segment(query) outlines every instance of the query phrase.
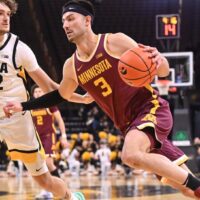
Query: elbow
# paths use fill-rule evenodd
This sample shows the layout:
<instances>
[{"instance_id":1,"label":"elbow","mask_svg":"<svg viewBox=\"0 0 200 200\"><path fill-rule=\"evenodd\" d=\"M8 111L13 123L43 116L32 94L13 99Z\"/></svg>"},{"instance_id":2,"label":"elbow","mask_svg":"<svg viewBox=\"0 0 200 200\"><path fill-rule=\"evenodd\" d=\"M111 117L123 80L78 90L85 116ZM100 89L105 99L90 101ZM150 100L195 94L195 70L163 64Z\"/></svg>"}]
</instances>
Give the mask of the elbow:
<instances>
[{"instance_id":1,"label":"elbow","mask_svg":"<svg viewBox=\"0 0 200 200\"><path fill-rule=\"evenodd\" d=\"M71 96L66 96L68 97L64 97L67 101L72 102L73 102L73 100Z\"/></svg>"},{"instance_id":2,"label":"elbow","mask_svg":"<svg viewBox=\"0 0 200 200\"><path fill-rule=\"evenodd\" d=\"M157 73L158 77L162 77L160 78L164 77L167 77L168 76L170 71L166 69L161 69L163 70L157 70Z\"/></svg>"},{"instance_id":3,"label":"elbow","mask_svg":"<svg viewBox=\"0 0 200 200\"><path fill-rule=\"evenodd\" d=\"M167 77L169 75L170 71L169 64L167 60L165 58L162 64L161 62L161 64L157 69L157 75L160 77Z\"/></svg>"},{"instance_id":4,"label":"elbow","mask_svg":"<svg viewBox=\"0 0 200 200\"><path fill-rule=\"evenodd\" d=\"M64 94L59 90L57 90L58 92L59 98L63 100L64 101L69 101L69 97L70 98L68 95Z\"/></svg>"},{"instance_id":5,"label":"elbow","mask_svg":"<svg viewBox=\"0 0 200 200\"><path fill-rule=\"evenodd\" d=\"M62 97L65 101L71 102L70 97L64 97L66 96Z\"/></svg>"}]
</instances>

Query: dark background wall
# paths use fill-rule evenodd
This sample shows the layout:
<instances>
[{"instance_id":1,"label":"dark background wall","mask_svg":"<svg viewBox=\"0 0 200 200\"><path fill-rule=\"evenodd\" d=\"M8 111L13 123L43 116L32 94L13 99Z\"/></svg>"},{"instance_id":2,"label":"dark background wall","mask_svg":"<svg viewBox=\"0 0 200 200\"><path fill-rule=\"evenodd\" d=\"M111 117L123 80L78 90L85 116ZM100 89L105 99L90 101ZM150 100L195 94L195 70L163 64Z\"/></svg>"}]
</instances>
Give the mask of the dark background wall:
<instances>
[{"instance_id":1,"label":"dark background wall","mask_svg":"<svg viewBox=\"0 0 200 200\"><path fill-rule=\"evenodd\" d=\"M155 46L161 51L163 51L160 41L156 40L155 33L155 16L158 14L168 14L181 13L181 37L179 41L180 45L179 51L192 50L195 54L195 77L200 74L199 64L200 40L200 25L199 21L200 15L200 0L182 0L182 5L180 6L181 1L177 0L102 0L101 3L95 3L96 15L93 28L96 33L113 32L123 32L130 36L138 42L150 45ZM20 36L20 38L31 46L37 57L40 64L51 76L59 81L62 76L62 68L64 61L74 52L74 46L68 42L62 29L61 16L61 8L67 0L18 0L19 6L18 13L12 18L12 31ZM200 89L200 80L196 79L195 86Z\"/></svg>"}]
</instances>

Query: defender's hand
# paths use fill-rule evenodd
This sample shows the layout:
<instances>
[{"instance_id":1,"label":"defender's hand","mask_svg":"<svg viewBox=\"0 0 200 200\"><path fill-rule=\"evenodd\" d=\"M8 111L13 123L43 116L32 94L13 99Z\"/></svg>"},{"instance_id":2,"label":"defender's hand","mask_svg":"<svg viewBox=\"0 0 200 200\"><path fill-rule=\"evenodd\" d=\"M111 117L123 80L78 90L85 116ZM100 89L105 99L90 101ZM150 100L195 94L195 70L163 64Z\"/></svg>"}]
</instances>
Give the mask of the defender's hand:
<instances>
[{"instance_id":1,"label":"defender's hand","mask_svg":"<svg viewBox=\"0 0 200 200\"><path fill-rule=\"evenodd\" d=\"M8 118L13 115L13 113L22 111L23 109L21 103L17 102L8 102L3 108L5 114Z\"/></svg>"}]
</instances>

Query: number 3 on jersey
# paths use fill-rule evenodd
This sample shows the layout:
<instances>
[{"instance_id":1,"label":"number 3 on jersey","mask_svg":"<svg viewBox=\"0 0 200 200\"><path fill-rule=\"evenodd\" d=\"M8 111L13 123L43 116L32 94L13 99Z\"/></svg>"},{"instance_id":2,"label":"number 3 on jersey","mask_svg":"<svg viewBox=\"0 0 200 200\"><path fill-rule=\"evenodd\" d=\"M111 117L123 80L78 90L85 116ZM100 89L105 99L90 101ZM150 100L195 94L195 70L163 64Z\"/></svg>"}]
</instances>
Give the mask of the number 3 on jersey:
<instances>
[{"instance_id":1,"label":"number 3 on jersey","mask_svg":"<svg viewBox=\"0 0 200 200\"><path fill-rule=\"evenodd\" d=\"M102 87L100 88L104 91L102 91L102 95L105 97L112 93L112 90L110 86L103 77L100 77L100 78L94 81L94 85L97 86Z\"/></svg>"},{"instance_id":2,"label":"number 3 on jersey","mask_svg":"<svg viewBox=\"0 0 200 200\"><path fill-rule=\"evenodd\" d=\"M3 81L3 77L4 76L0 75L0 85ZM0 86L0 90L3 90L3 87Z\"/></svg>"}]
</instances>

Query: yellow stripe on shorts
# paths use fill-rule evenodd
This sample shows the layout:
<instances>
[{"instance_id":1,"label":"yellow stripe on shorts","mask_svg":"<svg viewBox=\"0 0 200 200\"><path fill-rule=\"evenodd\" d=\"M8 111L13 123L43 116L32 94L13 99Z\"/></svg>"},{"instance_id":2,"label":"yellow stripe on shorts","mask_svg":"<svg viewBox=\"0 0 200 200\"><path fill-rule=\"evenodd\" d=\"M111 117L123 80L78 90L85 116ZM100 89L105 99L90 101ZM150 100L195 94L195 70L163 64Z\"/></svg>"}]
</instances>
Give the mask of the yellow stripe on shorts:
<instances>
[{"instance_id":1,"label":"yellow stripe on shorts","mask_svg":"<svg viewBox=\"0 0 200 200\"><path fill-rule=\"evenodd\" d=\"M43 158L44 160L45 158L45 153L43 147L39 150L25 151L17 150L13 149L15 150L9 150L9 154L11 158L11 160L20 160L25 163L33 163L37 161L38 157L38 156Z\"/></svg>"}]
</instances>

